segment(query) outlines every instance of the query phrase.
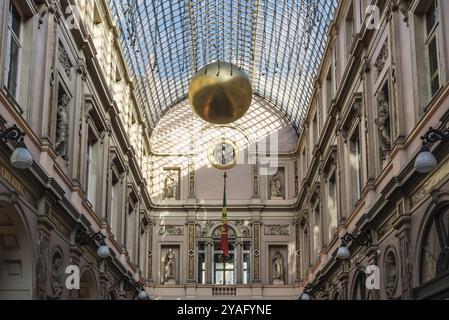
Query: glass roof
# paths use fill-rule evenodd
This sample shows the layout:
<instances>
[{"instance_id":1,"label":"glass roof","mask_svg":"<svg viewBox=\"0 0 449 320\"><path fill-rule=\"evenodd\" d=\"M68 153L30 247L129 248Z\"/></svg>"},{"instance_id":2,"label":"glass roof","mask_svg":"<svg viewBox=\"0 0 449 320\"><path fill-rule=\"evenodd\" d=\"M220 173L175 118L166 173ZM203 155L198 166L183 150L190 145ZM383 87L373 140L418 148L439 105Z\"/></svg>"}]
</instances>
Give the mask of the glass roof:
<instances>
[{"instance_id":1,"label":"glass roof","mask_svg":"<svg viewBox=\"0 0 449 320\"><path fill-rule=\"evenodd\" d=\"M240 67L249 75L255 94L261 96L286 114L299 134L312 95L313 81L318 72L326 45L328 28L338 4L338 0L136 0L109 0L113 15L121 32L122 47L137 88L137 99L145 111L151 132L165 112L187 98L191 76L204 65L219 60L230 62Z\"/></svg>"}]
</instances>

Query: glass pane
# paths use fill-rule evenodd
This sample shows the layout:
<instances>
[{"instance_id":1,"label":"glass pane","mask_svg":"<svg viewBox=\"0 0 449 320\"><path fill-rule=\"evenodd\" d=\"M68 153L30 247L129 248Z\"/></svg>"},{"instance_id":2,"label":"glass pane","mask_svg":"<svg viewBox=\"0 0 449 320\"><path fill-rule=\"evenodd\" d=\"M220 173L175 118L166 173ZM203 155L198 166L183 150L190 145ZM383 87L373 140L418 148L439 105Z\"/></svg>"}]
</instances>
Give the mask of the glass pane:
<instances>
[{"instance_id":1,"label":"glass pane","mask_svg":"<svg viewBox=\"0 0 449 320\"><path fill-rule=\"evenodd\" d=\"M428 36L432 31L432 30L436 24L438 19L437 14L436 6L436 2L434 1L433 0L432 4L426 14L426 18L427 32Z\"/></svg>"},{"instance_id":2,"label":"glass pane","mask_svg":"<svg viewBox=\"0 0 449 320\"><path fill-rule=\"evenodd\" d=\"M435 225L432 225L426 241L422 249L423 251L421 265L421 280L423 284L435 278L436 276L436 271L437 261L442 249L441 248L438 237L437 232Z\"/></svg>"},{"instance_id":3,"label":"glass pane","mask_svg":"<svg viewBox=\"0 0 449 320\"><path fill-rule=\"evenodd\" d=\"M436 94L440 87L440 83L438 73L434 79L433 79L431 84L432 96Z\"/></svg>"},{"instance_id":4,"label":"glass pane","mask_svg":"<svg viewBox=\"0 0 449 320\"><path fill-rule=\"evenodd\" d=\"M10 13L10 26L14 34L17 38L20 38L20 30L21 18L19 13L13 4L11 2Z\"/></svg>"},{"instance_id":5,"label":"glass pane","mask_svg":"<svg viewBox=\"0 0 449 320\"><path fill-rule=\"evenodd\" d=\"M226 271L226 277L225 281L226 280L225 284L227 285L231 285L235 284L234 279L234 271Z\"/></svg>"},{"instance_id":6,"label":"glass pane","mask_svg":"<svg viewBox=\"0 0 449 320\"><path fill-rule=\"evenodd\" d=\"M111 5L112 14L119 28L125 56L136 84L137 99L143 102L146 117L153 128L165 111L176 106L178 102L186 96L192 71L218 59L233 62L246 71L254 69L251 78L254 91L273 103L287 114L296 129L300 132L313 91L313 79L318 73L326 45L328 27L332 20L339 1L334 0L280 1L237 1L233 0L211 1L187 1L183 0L161 1L137 1L107 0ZM133 19L129 19L129 12L134 12ZM190 34L195 29L194 42ZM195 48L191 50L192 42Z\"/></svg>"},{"instance_id":7,"label":"glass pane","mask_svg":"<svg viewBox=\"0 0 449 320\"><path fill-rule=\"evenodd\" d=\"M225 265L226 270L233 270L234 268L234 263L232 262L227 262Z\"/></svg>"},{"instance_id":8,"label":"glass pane","mask_svg":"<svg viewBox=\"0 0 449 320\"><path fill-rule=\"evenodd\" d=\"M215 284L218 285L223 285L224 274L223 271L215 271Z\"/></svg>"},{"instance_id":9,"label":"glass pane","mask_svg":"<svg viewBox=\"0 0 449 320\"><path fill-rule=\"evenodd\" d=\"M198 253L198 283L200 284L204 284L206 283L205 274L205 255L204 253L200 253L199 255Z\"/></svg>"},{"instance_id":10,"label":"glass pane","mask_svg":"<svg viewBox=\"0 0 449 320\"><path fill-rule=\"evenodd\" d=\"M215 269L218 270L223 270L223 268L224 264L222 263L217 262L216 264L215 262Z\"/></svg>"},{"instance_id":11,"label":"glass pane","mask_svg":"<svg viewBox=\"0 0 449 320\"><path fill-rule=\"evenodd\" d=\"M17 93L17 79L18 75L19 59L20 48L19 47L13 38L11 38L10 48L9 61L9 68L7 85L8 89L13 97L16 97Z\"/></svg>"},{"instance_id":12,"label":"glass pane","mask_svg":"<svg viewBox=\"0 0 449 320\"><path fill-rule=\"evenodd\" d=\"M428 46L429 61L430 75L432 76L438 69L438 58L437 43L436 36L434 36L432 40L430 42Z\"/></svg>"}]
</instances>

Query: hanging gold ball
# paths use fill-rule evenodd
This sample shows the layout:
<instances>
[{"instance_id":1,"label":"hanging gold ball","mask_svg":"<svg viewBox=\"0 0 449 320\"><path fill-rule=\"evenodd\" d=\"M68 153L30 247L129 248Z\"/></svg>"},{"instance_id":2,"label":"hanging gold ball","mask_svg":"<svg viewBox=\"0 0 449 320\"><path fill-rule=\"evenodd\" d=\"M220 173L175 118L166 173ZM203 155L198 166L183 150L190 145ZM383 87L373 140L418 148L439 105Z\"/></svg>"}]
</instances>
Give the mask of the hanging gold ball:
<instances>
[{"instance_id":1,"label":"hanging gold ball","mask_svg":"<svg viewBox=\"0 0 449 320\"><path fill-rule=\"evenodd\" d=\"M222 125L231 123L236 121L245 115L249 108L252 100L252 88L249 79L245 73L236 66L222 61L209 64L201 68L192 78L189 90L189 98L192 108L197 115L205 121L214 124Z\"/></svg>"}]
</instances>

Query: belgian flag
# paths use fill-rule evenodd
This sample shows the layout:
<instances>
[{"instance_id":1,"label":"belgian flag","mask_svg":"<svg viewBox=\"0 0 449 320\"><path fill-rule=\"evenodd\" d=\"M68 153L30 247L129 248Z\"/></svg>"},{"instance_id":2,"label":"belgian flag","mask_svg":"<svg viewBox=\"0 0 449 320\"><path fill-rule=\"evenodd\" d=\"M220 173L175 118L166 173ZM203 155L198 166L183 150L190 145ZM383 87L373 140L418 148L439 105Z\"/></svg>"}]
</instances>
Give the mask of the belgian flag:
<instances>
[{"instance_id":1,"label":"belgian flag","mask_svg":"<svg viewBox=\"0 0 449 320\"><path fill-rule=\"evenodd\" d=\"M228 257L229 256L228 237L227 213L226 200L226 183L227 175L228 174L224 173L224 193L223 198L222 217L221 238L221 249L223 252L223 256Z\"/></svg>"}]
</instances>

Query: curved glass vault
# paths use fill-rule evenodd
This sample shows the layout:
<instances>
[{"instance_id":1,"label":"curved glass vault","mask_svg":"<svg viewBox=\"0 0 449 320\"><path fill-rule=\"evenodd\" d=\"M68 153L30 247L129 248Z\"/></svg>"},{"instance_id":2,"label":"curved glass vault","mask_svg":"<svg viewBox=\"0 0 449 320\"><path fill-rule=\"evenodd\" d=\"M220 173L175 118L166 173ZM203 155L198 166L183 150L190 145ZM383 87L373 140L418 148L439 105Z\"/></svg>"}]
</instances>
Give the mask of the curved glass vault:
<instances>
[{"instance_id":1,"label":"curved glass vault","mask_svg":"<svg viewBox=\"0 0 449 320\"><path fill-rule=\"evenodd\" d=\"M181 101L186 99L191 76L200 68L208 63L220 60L231 62L243 69L250 77L255 93L271 102L275 107L285 113L297 132L299 133L312 95L313 81L318 72L326 44L328 28L338 4L338 0L172 0L109 0L113 14L121 32L121 39L126 59L135 81L139 103L144 107L150 131L154 128L164 113Z\"/></svg>"}]
</instances>

